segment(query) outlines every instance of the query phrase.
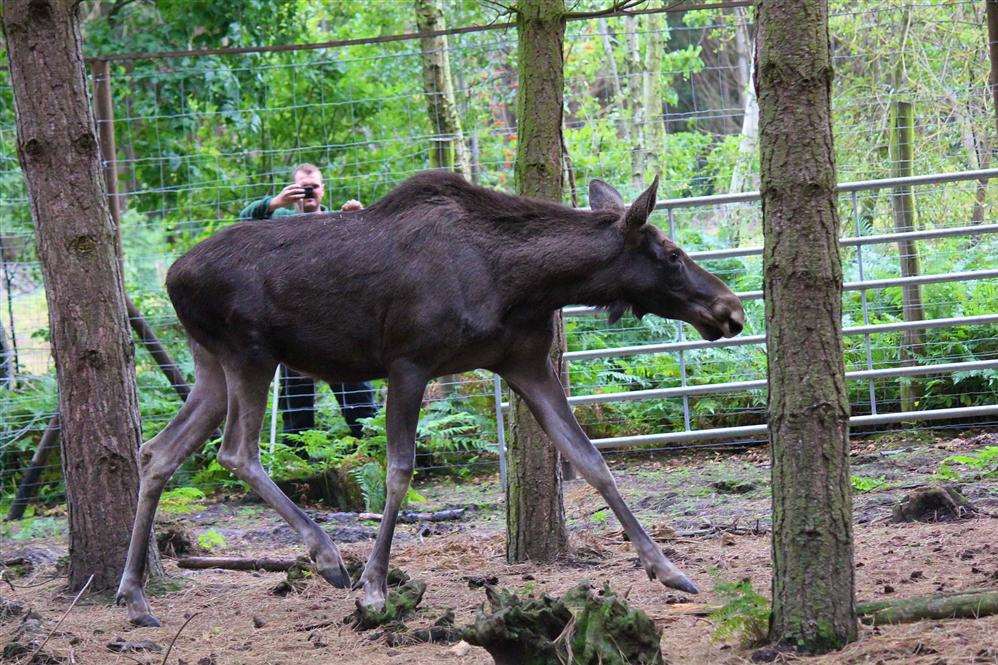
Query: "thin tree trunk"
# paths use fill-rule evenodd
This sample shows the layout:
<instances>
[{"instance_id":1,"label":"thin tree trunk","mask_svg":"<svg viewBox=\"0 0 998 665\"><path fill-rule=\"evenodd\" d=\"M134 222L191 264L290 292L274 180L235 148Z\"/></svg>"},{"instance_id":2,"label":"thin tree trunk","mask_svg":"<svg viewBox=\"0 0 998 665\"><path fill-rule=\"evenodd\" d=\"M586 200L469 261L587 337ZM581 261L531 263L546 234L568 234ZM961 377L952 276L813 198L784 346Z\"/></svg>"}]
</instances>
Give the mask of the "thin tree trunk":
<instances>
[{"instance_id":1,"label":"thin tree trunk","mask_svg":"<svg viewBox=\"0 0 998 665\"><path fill-rule=\"evenodd\" d=\"M517 9L518 47L520 72L517 105L518 137L515 175L519 194L557 201L562 199L562 121L564 78L563 47L565 27L565 0L521 0ZM511 430L508 442L507 534L507 561L520 562L525 560L550 561L564 554L568 543L562 494L562 473L557 452L523 401L514 394L511 400ZM551 355L560 373L564 372L564 329L560 314L556 314L553 322L556 333Z\"/></svg>"},{"instance_id":2,"label":"thin tree trunk","mask_svg":"<svg viewBox=\"0 0 998 665\"><path fill-rule=\"evenodd\" d=\"M759 107L753 83L754 66L752 54L754 49L753 39L748 24L748 13L745 8L735 8L736 26L736 50L743 111L742 127L738 153L729 184L729 192L736 193L752 190L758 186L757 180L752 173L752 165L757 152L759 124Z\"/></svg>"},{"instance_id":3,"label":"thin tree trunk","mask_svg":"<svg viewBox=\"0 0 998 665\"><path fill-rule=\"evenodd\" d=\"M807 652L827 652L856 638L848 432L849 404L845 381L841 333L842 281L830 100L833 71L829 44L827 0L760 0L757 6L758 34L756 71L760 116L761 183L764 236L763 272L766 314L773 509L773 571L770 639Z\"/></svg>"},{"instance_id":4,"label":"thin tree trunk","mask_svg":"<svg viewBox=\"0 0 998 665\"><path fill-rule=\"evenodd\" d=\"M617 128L620 139L627 145L631 145L632 140L630 123L626 115L626 100L624 94L624 87L621 81L615 57L613 42L610 32L609 23L606 18L599 18L599 30L601 34L603 48L609 71L612 94L609 104L611 111L617 114Z\"/></svg>"},{"instance_id":5,"label":"thin tree trunk","mask_svg":"<svg viewBox=\"0 0 998 665\"><path fill-rule=\"evenodd\" d=\"M896 100L892 106L890 153L892 168L892 177L908 177L912 175L914 124L912 103ZM895 230L900 233L913 231L915 227L914 197L910 186L893 188L892 202ZM902 307L904 321L922 321L924 317L920 284L902 286ZM922 351L922 331L914 329L903 331L900 353L901 366L911 366L917 364L917 355ZM919 263L916 243L912 240L902 240L898 242L901 276L906 277L919 275ZM911 380L901 380L901 411L909 411L914 409L919 394Z\"/></svg>"},{"instance_id":6,"label":"thin tree trunk","mask_svg":"<svg viewBox=\"0 0 998 665\"><path fill-rule=\"evenodd\" d=\"M639 188L643 186L644 176L643 148L640 144L645 115L642 104L643 97L641 88L643 70L638 41L638 22L636 16L627 16L624 18L626 37L626 50L625 67L628 84L627 89L628 109L631 126L631 180L633 185Z\"/></svg>"},{"instance_id":7,"label":"thin tree trunk","mask_svg":"<svg viewBox=\"0 0 998 665\"><path fill-rule=\"evenodd\" d=\"M80 589L91 574L93 590L113 589L121 576L135 512L138 486L137 449L141 434L132 349L126 317L119 232L111 217L103 188L93 116L88 100L77 11L80 4L72 0L7 0L3 15L11 80L15 101L18 155L28 186L48 304L53 353L59 386L63 474L66 482L70 533L69 581L71 589Z\"/></svg>"},{"instance_id":8,"label":"thin tree trunk","mask_svg":"<svg viewBox=\"0 0 998 665\"><path fill-rule=\"evenodd\" d=\"M454 94L449 60L447 36L424 36L420 38L422 58L423 84L431 126L435 135L432 140L431 163L432 168L443 168L456 171L471 179L470 158L464 140ZM438 0L414 0L417 28L420 33L445 30L445 22Z\"/></svg>"},{"instance_id":9,"label":"thin tree trunk","mask_svg":"<svg viewBox=\"0 0 998 665\"><path fill-rule=\"evenodd\" d=\"M989 81L992 95L993 111L995 115L995 120L996 134L995 139L998 143L998 0L986 0L986 12L988 28L990 71Z\"/></svg>"},{"instance_id":10,"label":"thin tree trunk","mask_svg":"<svg viewBox=\"0 0 998 665\"><path fill-rule=\"evenodd\" d=\"M645 17L646 46L642 84L643 111L645 120L643 134L644 166L654 174L659 172L659 161L664 149L664 133L661 77L662 73L662 53L666 37L663 36L663 31L666 27L663 14L649 14Z\"/></svg>"}]
</instances>

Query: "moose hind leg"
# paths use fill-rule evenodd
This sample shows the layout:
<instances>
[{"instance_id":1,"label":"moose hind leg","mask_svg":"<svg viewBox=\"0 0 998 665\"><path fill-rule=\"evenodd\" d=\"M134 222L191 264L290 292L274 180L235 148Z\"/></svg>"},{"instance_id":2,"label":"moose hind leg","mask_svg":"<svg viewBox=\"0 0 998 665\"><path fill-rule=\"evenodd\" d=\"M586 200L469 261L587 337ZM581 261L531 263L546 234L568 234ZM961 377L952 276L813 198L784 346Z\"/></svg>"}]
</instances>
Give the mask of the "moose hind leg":
<instances>
[{"instance_id":1,"label":"moose hind leg","mask_svg":"<svg viewBox=\"0 0 998 665\"><path fill-rule=\"evenodd\" d=\"M565 397L563 388L548 358L545 356L537 362L504 370L501 374L527 403L531 411L561 453L593 487L599 491L622 525L637 553L640 561L650 579L656 579L664 585L689 593L698 593L698 589L664 554L639 523L621 496L614 479L602 456L578 424Z\"/></svg>"},{"instance_id":2,"label":"moose hind leg","mask_svg":"<svg viewBox=\"0 0 998 665\"><path fill-rule=\"evenodd\" d=\"M173 420L157 435L141 446L139 453L140 479L138 502L125 567L116 597L117 603L126 605L130 622L140 626L159 626L159 622L152 614L143 592L146 562L155 514L161 494L167 482L182 462L201 447L224 418L226 406L226 386L222 369L215 358L195 343L191 343L195 362L196 381L191 393Z\"/></svg>"},{"instance_id":3,"label":"moose hind leg","mask_svg":"<svg viewBox=\"0 0 998 665\"><path fill-rule=\"evenodd\" d=\"M328 535L284 494L262 467L259 456L259 438L269 385L275 367L226 367L225 371L228 393L227 423L218 457L219 463L245 482L269 505L298 532L316 566L317 572L332 585L341 588L349 587L351 581L338 549Z\"/></svg>"}]
</instances>

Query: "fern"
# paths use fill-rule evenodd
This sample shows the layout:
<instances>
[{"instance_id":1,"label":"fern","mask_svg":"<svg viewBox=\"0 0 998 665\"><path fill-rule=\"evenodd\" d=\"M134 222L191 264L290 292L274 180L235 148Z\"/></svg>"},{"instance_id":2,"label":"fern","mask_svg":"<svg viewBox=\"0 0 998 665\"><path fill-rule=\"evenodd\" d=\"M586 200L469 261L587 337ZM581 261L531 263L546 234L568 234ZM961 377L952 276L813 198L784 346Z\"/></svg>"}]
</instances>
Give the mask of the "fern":
<instances>
[{"instance_id":1,"label":"fern","mask_svg":"<svg viewBox=\"0 0 998 665\"><path fill-rule=\"evenodd\" d=\"M386 496L385 469L377 461L371 461L350 471L360 488L367 512L380 513L384 511Z\"/></svg>"}]
</instances>

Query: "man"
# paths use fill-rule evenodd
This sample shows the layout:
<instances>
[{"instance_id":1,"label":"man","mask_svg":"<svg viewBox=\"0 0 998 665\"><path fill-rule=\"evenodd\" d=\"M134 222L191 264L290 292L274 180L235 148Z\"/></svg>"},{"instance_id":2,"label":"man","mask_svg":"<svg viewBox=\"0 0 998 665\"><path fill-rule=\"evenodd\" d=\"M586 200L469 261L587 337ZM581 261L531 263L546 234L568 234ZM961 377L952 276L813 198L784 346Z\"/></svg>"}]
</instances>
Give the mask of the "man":
<instances>
[{"instance_id":1,"label":"man","mask_svg":"<svg viewBox=\"0 0 998 665\"><path fill-rule=\"evenodd\" d=\"M241 219L256 219L261 220L298 214L322 212L327 210L321 203L325 192L321 172L316 166L306 163L296 167L292 173L293 183L285 187L279 194L262 198L247 205L239 215ZM279 404L282 414L284 434L295 434L315 427L315 380L281 365L281 388ZM369 382L332 384L331 388L340 406L341 412L353 436L360 438L363 427L359 419L375 416L377 409L374 400L373 390ZM342 211L354 211L364 208L360 202L352 199L342 205Z\"/></svg>"}]
</instances>

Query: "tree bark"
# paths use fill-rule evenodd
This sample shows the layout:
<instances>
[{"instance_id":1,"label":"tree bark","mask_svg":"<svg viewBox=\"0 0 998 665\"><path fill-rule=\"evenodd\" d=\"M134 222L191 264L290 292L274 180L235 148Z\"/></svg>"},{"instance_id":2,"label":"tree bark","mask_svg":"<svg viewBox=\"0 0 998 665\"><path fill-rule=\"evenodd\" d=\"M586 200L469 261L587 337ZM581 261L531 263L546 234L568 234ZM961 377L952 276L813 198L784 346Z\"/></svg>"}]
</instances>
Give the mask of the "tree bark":
<instances>
[{"instance_id":1,"label":"tree bark","mask_svg":"<svg viewBox=\"0 0 998 665\"><path fill-rule=\"evenodd\" d=\"M563 63L564 20L565 9L564 0L521 0L517 8L519 83L517 103L518 135L515 175L518 192L524 195L556 201L562 200L562 121L564 78ZM568 543L562 494L562 472L557 451L544 433L523 401L514 394L511 399L511 432L508 440L507 535L507 558L508 562L550 561L564 554ZM551 358L564 378L564 329L560 313L554 316L555 339Z\"/></svg>"},{"instance_id":2,"label":"tree bark","mask_svg":"<svg viewBox=\"0 0 998 665\"><path fill-rule=\"evenodd\" d=\"M645 16L646 47L642 83L643 110L644 114L643 148L645 155L644 166L651 170L652 174L657 174L659 170L659 161L664 149L664 126L661 77L662 73L662 53L666 37L662 33L668 28L664 22L665 18L663 14L649 14Z\"/></svg>"},{"instance_id":3,"label":"tree bark","mask_svg":"<svg viewBox=\"0 0 998 665\"><path fill-rule=\"evenodd\" d=\"M764 234L764 287L766 312L773 509L773 573L770 639L813 654L833 650L856 638L848 433L849 403L845 384L841 331L842 271L838 243L839 227L830 104L832 69L829 40L827 0L759 0L756 80L760 111L761 184Z\"/></svg>"},{"instance_id":4,"label":"tree bark","mask_svg":"<svg viewBox=\"0 0 998 665\"><path fill-rule=\"evenodd\" d=\"M465 144L455 101L448 51L448 41L446 35L436 36L424 36L420 38L422 58L423 84L431 127L435 135L432 140L431 163L432 168L443 168L459 172L470 181L472 176L470 168L470 158ZM420 33L444 30L446 26L438 0L414 0L417 29Z\"/></svg>"},{"instance_id":5,"label":"tree bark","mask_svg":"<svg viewBox=\"0 0 998 665\"><path fill-rule=\"evenodd\" d=\"M137 449L141 434L134 371L133 350L127 325L119 233L109 211L102 183L94 118L88 100L77 12L79 4L71 0L11 0L6 3L3 19L16 110L18 155L27 183L48 304L53 353L59 386L63 474L66 482L70 532L69 587L80 590L92 573L92 590L115 589L123 568L136 504L138 485Z\"/></svg>"},{"instance_id":6,"label":"tree bark","mask_svg":"<svg viewBox=\"0 0 998 665\"><path fill-rule=\"evenodd\" d=\"M996 137L995 139L998 143L998 0L986 0L986 12L988 28L990 71L990 75L989 79L992 96L993 109L995 116Z\"/></svg>"},{"instance_id":7,"label":"tree bark","mask_svg":"<svg viewBox=\"0 0 998 665\"><path fill-rule=\"evenodd\" d=\"M891 118L890 159L892 167L892 177L910 177L912 173L914 126L912 103L896 100L892 106ZM895 229L899 233L915 231L914 197L910 186L894 187L892 194L892 205ZM922 321L924 317L920 285L902 286L902 312L905 321ZM922 331L914 329L903 331L900 358L901 366L911 366L917 364L917 355L922 351ZM898 244L900 259L900 269L902 277L917 276L919 272L919 262L916 242L912 240L900 240ZM901 411L909 411L915 408L918 392L912 380L903 379L900 385Z\"/></svg>"},{"instance_id":8,"label":"tree bark","mask_svg":"<svg viewBox=\"0 0 998 665\"><path fill-rule=\"evenodd\" d=\"M638 22L636 16L629 15L624 18L626 37L626 47L625 68L627 80L628 113L631 126L631 180L634 187L641 188L644 184L644 154L640 141L645 115L642 102L643 98L641 87L643 69L638 41Z\"/></svg>"},{"instance_id":9,"label":"tree bark","mask_svg":"<svg viewBox=\"0 0 998 665\"><path fill-rule=\"evenodd\" d=\"M741 88L743 115L741 134L736 162L733 168L728 191L733 194L755 189L757 184L752 173L752 162L757 150L759 117L759 107L752 80L754 71L752 54L754 49L753 39L748 23L749 19L748 12L744 7L734 8L736 22L735 31L739 81Z\"/></svg>"}]
</instances>

